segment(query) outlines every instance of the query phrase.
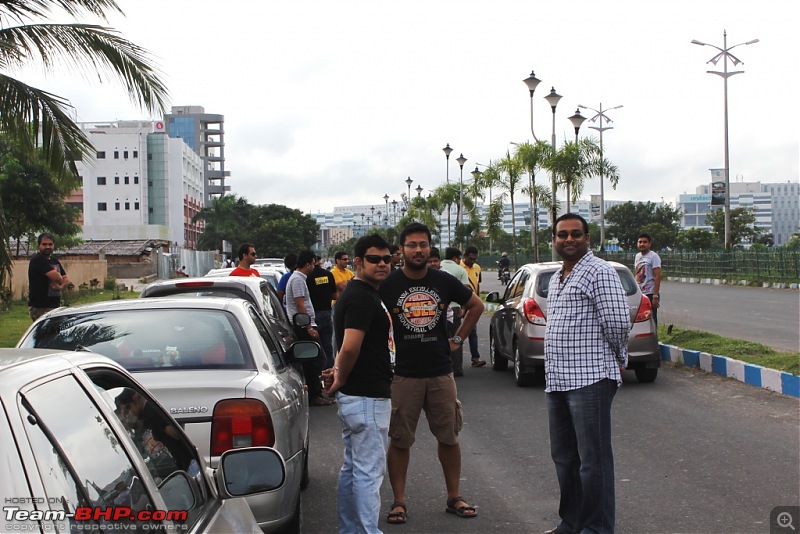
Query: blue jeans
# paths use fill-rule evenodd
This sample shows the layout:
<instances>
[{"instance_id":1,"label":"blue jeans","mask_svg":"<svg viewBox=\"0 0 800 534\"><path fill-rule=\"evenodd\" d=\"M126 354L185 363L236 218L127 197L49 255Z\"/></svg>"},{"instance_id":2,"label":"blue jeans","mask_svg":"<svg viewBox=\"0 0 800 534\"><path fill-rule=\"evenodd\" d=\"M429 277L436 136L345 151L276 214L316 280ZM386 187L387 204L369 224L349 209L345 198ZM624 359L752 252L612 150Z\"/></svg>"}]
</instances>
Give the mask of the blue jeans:
<instances>
[{"instance_id":1,"label":"blue jeans","mask_svg":"<svg viewBox=\"0 0 800 534\"><path fill-rule=\"evenodd\" d=\"M480 360L480 356L478 346L477 325L471 329L468 337L471 356L471 360Z\"/></svg>"},{"instance_id":2,"label":"blue jeans","mask_svg":"<svg viewBox=\"0 0 800 534\"><path fill-rule=\"evenodd\" d=\"M338 534L379 534L378 522L381 505L380 490L386 467L386 452L388 444L388 434L391 412L391 399L349 396L337 391L338 414L342 424L342 437L344 448L344 462L339 474L338 495Z\"/></svg>"},{"instance_id":3,"label":"blue jeans","mask_svg":"<svg viewBox=\"0 0 800 534\"><path fill-rule=\"evenodd\" d=\"M320 344L325 354L324 355L323 369L333 368L335 356L332 344L333 334L333 329L332 314L331 310L324 310L315 313L315 321L317 325L317 329L320 336Z\"/></svg>"},{"instance_id":4,"label":"blue jeans","mask_svg":"<svg viewBox=\"0 0 800 534\"><path fill-rule=\"evenodd\" d=\"M617 389L617 381L604 379L591 385L576 390L547 393L551 454L555 466L560 489L559 515L561 520L556 532L563 533L613 533L615 525L614 463L611 442L611 405Z\"/></svg>"}]
</instances>

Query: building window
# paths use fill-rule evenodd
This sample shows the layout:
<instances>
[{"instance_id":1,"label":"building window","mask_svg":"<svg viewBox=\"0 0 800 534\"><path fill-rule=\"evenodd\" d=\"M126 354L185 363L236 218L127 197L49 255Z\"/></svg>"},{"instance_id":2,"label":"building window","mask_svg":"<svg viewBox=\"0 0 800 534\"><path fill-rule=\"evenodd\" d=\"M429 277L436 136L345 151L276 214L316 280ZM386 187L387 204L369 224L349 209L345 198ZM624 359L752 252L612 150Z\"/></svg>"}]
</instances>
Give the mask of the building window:
<instances>
[{"instance_id":1,"label":"building window","mask_svg":"<svg viewBox=\"0 0 800 534\"><path fill-rule=\"evenodd\" d=\"M125 202L125 210L130 210L130 204L129 202Z\"/></svg>"},{"instance_id":2,"label":"building window","mask_svg":"<svg viewBox=\"0 0 800 534\"><path fill-rule=\"evenodd\" d=\"M132 157L134 158L138 158L138 150L133 150L132 153Z\"/></svg>"},{"instance_id":3,"label":"building window","mask_svg":"<svg viewBox=\"0 0 800 534\"><path fill-rule=\"evenodd\" d=\"M119 159L119 151L114 151L114 159Z\"/></svg>"},{"instance_id":4,"label":"building window","mask_svg":"<svg viewBox=\"0 0 800 534\"><path fill-rule=\"evenodd\" d=\"M148 209L148 213L151 214L153 213L153 208L151 207L149 208Z\"/></svg>"},{"instance_id":5,"label":"building window","mask_svg":"<svg viewBox=\"0 0 800 534\"><path fill-rule=\"evenodd\" d=\"M148 185L149 187L153 187L153 182L152 180L148 180Z\"/></svg>"},{"instance_id":6,"label":"building window","mask_svg":"<svg viewBox=\"0 0 800 534\"><path fill-rule=\"evenodd\" d=\"M105 159L106 155L105 151L97 151L96 154L96 158L99 159Z\"/></svg>"},{"instance_id":7,"label":"building window","mask_svg":"<svg viewBox=\"0 0 800 534\"><path fill-rule=\"evenodd\" d=\"M119 211L120 209L120 204L119 202L115 202L115 210Z\"/></svg>"},{"instance_id":8,"label":"building window","mask_svg":"<svg viewBox=\"0 0 800 534\"><path fill-rule=\"evenodd\" d=\"M130 180L128 176L125 176L124 179L124 183L125 185L129 185L130 184Z\"/></svg>"},{"instance_id":9,"label":"building window","mask_svg":"<svg viewBox=\"0 0 800 534\"><path fill-rule=\"evenodd\" d=\"M120 184L120 181L119 176L115 176L114 179L115 186Z\"/></svg>"},{"instance_id":10,"label":"building window","mask_svg":"<svg viewBox=\"0 0 800 534\"><path fill-rule=\"evenodd\" d=\"M139 178L138 176L134 176L133 179L133 183L135 184L139 184Z\"/></svg>"},{"instance_id":11,"label":"building window","mask_svg":"<svg viewBox=\"0 0 800 534\"><path fill-rule=\"evenodd\" d=\"M126 150L124 151L123 152L123 157L124 159L128 159L128 151Z\"/></svg>"},{"instance_id":12,"label":"building window","mask_svg":"<svg viewBox=\"0 0 800 534\"><path fill-rule=\"evenodd\" d=\"M97 180L97 185L106 185L106 178L107 177L99 176L95 179Z\"/></svg>"},{"instance_id":13,"label":"building window","mask_svg":"<svg viewBox=\"0 0 800 534\"><path fill-rule=\"evenodd\" d=\"M107 204L104 202L99 202L97 205L97 210L100 211L107 211Z\"/></svg>"},{"instance_id":14,"label":"building window","mask_svg":"<svg viewBox=\"0 0 800 534\"><path fill-rule=\"evenodd\" d=\"M134 205L134 210L137 210L137 212L140 208L140 204L139 202L135 202Z\"/></svg>"},{"instance_id":15,"label":"building window","mask_svg":"<svg viewBox=\"0 0 800 534\"><path fill-rule=\"evenodd\" d=\"M147 157L150 162L153 158L152 157L152 153L148 153Z\"/></svg>"}]
</instances>

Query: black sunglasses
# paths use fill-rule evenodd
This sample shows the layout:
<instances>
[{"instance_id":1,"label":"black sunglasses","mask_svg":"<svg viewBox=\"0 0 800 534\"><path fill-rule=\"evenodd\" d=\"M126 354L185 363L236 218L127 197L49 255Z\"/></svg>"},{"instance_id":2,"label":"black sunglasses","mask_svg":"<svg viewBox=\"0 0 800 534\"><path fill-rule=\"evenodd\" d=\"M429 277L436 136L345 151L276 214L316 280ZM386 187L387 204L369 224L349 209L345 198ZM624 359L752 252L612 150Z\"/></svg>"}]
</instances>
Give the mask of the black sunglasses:
<instances>
[{"instance_id":1,"label":"black sunglasses","mask_svg":"<svg viewBox=\"0 0 800 534\"><path fill-rule=\"evenodd\" d=\"M365 255L364 258L368 262L372 264L378 264L381 260L386 264L391 264L392 255L375 255L369 254L371 255Z\"/></svg>"}]
</instances>

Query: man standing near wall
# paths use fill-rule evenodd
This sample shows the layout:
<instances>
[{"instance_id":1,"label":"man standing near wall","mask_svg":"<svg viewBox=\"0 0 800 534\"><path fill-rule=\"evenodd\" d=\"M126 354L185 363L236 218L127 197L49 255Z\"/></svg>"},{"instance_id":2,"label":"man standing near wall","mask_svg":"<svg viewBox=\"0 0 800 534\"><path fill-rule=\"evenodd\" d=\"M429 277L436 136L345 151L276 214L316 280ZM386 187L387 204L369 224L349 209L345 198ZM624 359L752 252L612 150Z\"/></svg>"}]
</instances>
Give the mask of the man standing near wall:
<instances>
[{"instance_id":1,"label":"man standing near wall","mask_svg":"<svg viewBox=\"0 0 800 534\"><path fill-rule=\"evenodd\" d=\"M52 255L54 248L54 238L53 234L46 232L38 235L38 245L39 251L30 258L28 270L29 298L28 297L29 313L31 318L34 322L42 315L61 305L61 291L69 284L69 280L63 267L58 259Z\"/></svg>"},{"instance_id":2,"label":"man standing near wall","mask_svg":"<svg viewBox=\"0 0 800 534\"><path fill-rule=\"evenodd\" d=\"M473 246L468 246L465 250L461 265L466 271L469 277L471 287L475 294L479 296L479 287L482 280L480 267L477 263L478 253L478 249ZM472 367L481 367L486 365L486 361L482 360L479 353L477 330L477 326L474 326L469 333L469 345L471 356Z\"/></svg>"}]
</instances>

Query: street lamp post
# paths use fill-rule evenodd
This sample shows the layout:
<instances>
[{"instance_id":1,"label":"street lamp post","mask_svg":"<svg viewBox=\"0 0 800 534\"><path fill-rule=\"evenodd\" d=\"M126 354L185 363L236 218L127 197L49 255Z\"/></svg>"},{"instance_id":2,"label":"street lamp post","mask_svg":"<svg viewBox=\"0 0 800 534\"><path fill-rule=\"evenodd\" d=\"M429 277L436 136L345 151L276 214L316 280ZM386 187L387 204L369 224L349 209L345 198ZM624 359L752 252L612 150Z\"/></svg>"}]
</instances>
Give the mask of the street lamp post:
<instances>
[{"instance_id":1,"label":"street lamp post","mask_svg":"<svg viewBox=\"0 0 800 534\"><path fill-rule=\"evenodd\" d=\"M408 194L406 200L406 206L408 207L411 198L410 193L411 189L411 185L414 181L409 177L404 181L407 185L408 189Z\"/></svg>"},{"instance_id":2,"label":"street lamp post","mask_svg":"<svg viewBox=\"0 0 800 534\"><path fill-rule=\"evenodd\" d=\"M568 117L568 119L572 124L574 128L575 132L575 139L576 149L578 149L577 145L578 143L578 136L580 127L586 118L581 115L579 109L576 109L576 113L572 116ZM567 212L571 212L571 197L570 184L566 182L567 200Z\"/></svg>"},{"instance_id":3,"label":"street lamp post","mask_svg":"<svg viewBox=\"0 0 800 534\"><path fill-rule=\"evenodd\" d=\"M748 45L757 43L760 40L756 39L727 47L727 33L725 29L723 32L723 48L696 40L692 40L691 43L702 46L710 46L720 51L707 62L716 65L719 60L723 58L723 72L713 71L707 71L707 73L717 74L723 78L724 84L724 161L726 192L725 193L725 231L724 246L725 250L730 250L731 246L730 197L730 176L728 134L728 78L736 74L743 73L744 71L728 72L728 58L732 61L735 66L743 62L729 52L739 45Z\"/></svg>"},{"instance_id":4,"label":"street lamp post","mask_svg":"<svg viewBox=\"0 0 800 534\"><path fill-rule=\"evenodd\" d=\"M562 96L557 94L553 86L551 90L550 94L544 97L547 100L551 107L552 113L552 128L551 145L554 152L556 149L555 122L556 106ZM554 172L551 172L551 190L552 196L551 219L554 230L555 228L555 222L558 217L557 202L556 203L557 191L556 176ZM554 262L558 259L555 247L552 247L551 258Z\"/></svg>"},{"instance_id":5,"label":"street lamp post","mask_svg":"<svg viewBox=\"0 0 800 534\"><path fill-rule=\"evenodd\" d=\"M449 157L453 149L449 145L449 143L447 143L445 148L442 149L446 156L446 183L449 187ZM450 243L451 235L451 206L448 202L447 210L448 208L448 216L447 220L448 228L448 244Z\"/></svg>"},{"instance_id":6,"label":"street lamp post","mask_svg":"<svg viewBox=\"0 0 800 534\"><path fill-rule=\"evenodd\" d=\"M384 222L384 226L388 226L388 215L389 211L388 208L389 200L390 196L389 198L388 192L387 194L385 194L383 198L385 202Z\"/></svg>"},{"instance_id":7,"label":"street lamp post","mask_svg":"<svg viewBox=\"0 0 800 534\"><path fill-rule=\"evenodd\" d=\"M393 199L392 201L392 205L393 225L397 225L397 216L396 218L397 212L397 201Z\"/></svg>"},{"instance_id":8,"label":"street lamp post","mask_svg":"<svg viewBox=\"0 0 800 534\"><path fill-rule=\"evenodd\" d=\"M605 216L604 193L604 180L605 164L603 158L603 131L614 128L610 126L603 126L604 119L608 125L613 121L604 114L608 111L618 109L624 106L620 105L604 110L601 102L598 110L581 105L578 107L584 109L595 112L595 115L589 120L592 122L599 121L599 125L588 127L599 132L600 157L601 163L600 186L600 251L604 251L605 235Z\"/></svg>"},{"instance_id":9,"label":"street lamp post","mask_svg":"<svg viewBox=\"0 0 800 534\"><path fill-rule=\"evenodd\" d=\"M459 204L456 223L457 227L462 224L463 200L463 167L467 160L462 153L456 160L459 164L460 168L459 189Z\"/></svg>"},{"instance_id":10,"label":"street lamp post","mask_svg":"<svg viewBox=\"0 0 800 534\"><path fill-rule=\"evenodd\" d=\"M417 196L420 197L423 190L423 188L418 183L418 185L415 189L416 193L417 191Z\"/></svg>"}]
</instances>

